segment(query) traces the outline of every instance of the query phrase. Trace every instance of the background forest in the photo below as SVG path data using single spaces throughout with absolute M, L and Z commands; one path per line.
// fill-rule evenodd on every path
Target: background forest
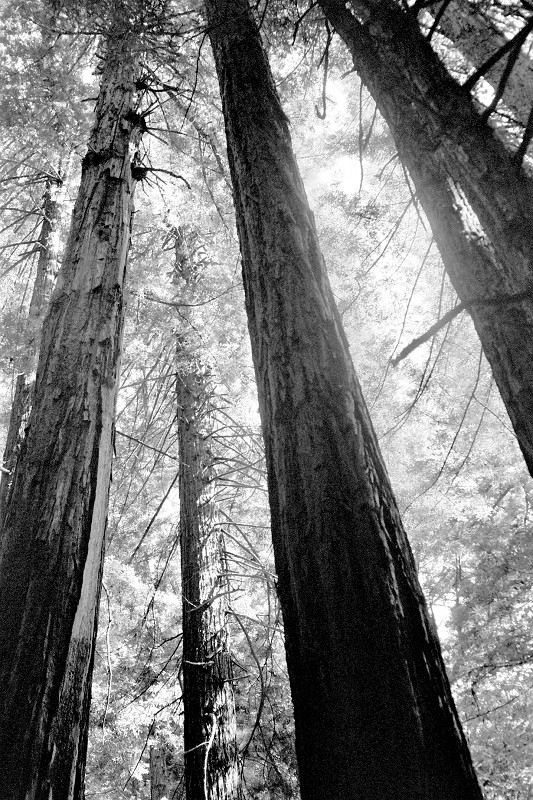
M 104 575 L 93 683 L 86 797 L 184 798 L 178 458 L 176 373 L 194 369 L 204 380 L 210 411 L 205 435 L 212 458 L 209 482 L 224 533 L 229 605 L 227 624 L 234 667 L 238 739 L 244 794 L 250 798 L 298 798 L 292 712 L 270 535 L 265 469 L 254 376 L 243 302 L 240 262 L 217 81 L 199 5 L 161 4 L 159 30 L 147 29 L 142 68 L 146 129 L 142 140 L 128 270 L 126 322 L 118 404 Z M 256 10 L 318 230 L 334 294 L 419 569 L 421 582 L 438 628 L 450 681 L 486 800 L 525 800 L 533 795 L 532 664 L 533 486 L 468 313 L 459 314 L 393 367 L 391 360 L 455 306 L 458 299 L 446 276 L 428 224 L 386 126 L 319 8 L 292 0 L 269 0 Z M 0 89 L 0 424 L 4 441 L 19 374 L 27 369 L 30 306 L 42 249 L 61 259 L 98 91 L 105 3 L 1 2 L 0 52 L 4 72 Z M 531 5 L 519 0 L 472 0 L 461 4 L 462 13 L 436 15 L 450 3 L 419 3 L 436 50 L 454 75 L 463 82 L 493 50 L 531 23 Z M 521 132 L 511 90 L 493 110 L 492 125 L 512 145 Z M 533 96 L 528 37 L 524 37 L 515 71 L 522 81 L 519 97 Z M 487 76 L 476 85 L 480 107 L 492 103 L 495 91 Z M 488 51 L 473 53 L 467 47 L 475 33 Z

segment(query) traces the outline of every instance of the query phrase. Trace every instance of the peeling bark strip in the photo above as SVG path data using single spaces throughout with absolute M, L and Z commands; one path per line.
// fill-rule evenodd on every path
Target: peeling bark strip
M 246 302 L 265 441 L 274 548 L 286 637 L 287 657 L 295 713 L 296 743 L 303 800 L 473 800 L 481 797 L 448 684 L 438 644 L 416 576 L 416 570 L 349 353 L 348 346 L 330 288 L 311 213 L 292 150 L 287 121 L 281 108 L 256 27 L 245 0 L 206 0 L 207 21 L 220 83 L 243 266 Z
M 353 0 L 350 11 L 343 0 L 318 0 L 327 18 L 350 50 L 356 70 L 374 98 L 393 135 L 400 158 L 409 171 L 453 285 L 462 303 L 477 299 L 528 293 L 533 267 L 533 183 L 515 163 L 512 156 L 477 112 L 469 94 L 452 79 L 420 32 L 416 18 L 400 9 L 394 0 Z M 469 310 L 528 467 L 533 476 L 533 298 L 528 295 L 511 306 L 473 305 Z
M 134 184 L 130 168 L 143 132 L 138 113 L 139 96 L 135 86 L 138 59 L 133 36 L 116 20 L 109 37 L 94 125 L 89 142 L 90 158 L 85 160 L 64 261 L 44 327 L 33 405 L 11 486 L 0 543 L 0 606 L 3 615 L 0 630 L 0 784 L 3 795 L 13 800 L 77 800 L 82 797 L 92 668 L 112 451 L 112 434 L 123 320 L 123 283 L 130 233 Z
M 185 780 L 187 800 L 237 800 L 240 796 L 232 661 L 228 643 L 226 617 L 228 602 L 223 536 L 213 498 L 214 480 L 213 457 L 207 450 L 205 435 L 209 429 L 209 419 L 212 411 L 208 373 L 190 355 L 178 338 L 177 413 L 180 462 L 180 528 L 183 612 L 183 681 Z

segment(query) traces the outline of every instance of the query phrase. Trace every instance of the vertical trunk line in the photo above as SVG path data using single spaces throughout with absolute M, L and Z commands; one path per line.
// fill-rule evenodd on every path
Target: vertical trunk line
M 112 455 L 113 424 L 123 325 L 123 288 L 133 206 L 134 183 L 131 166 L 145 126 L 139 111 L 140 96 L 135 84 L 139 65 L 138 43 L 121 3 L 117 2 L 108 38 L 94 125 L 82 167 L 82 177 L 65 254 L 44 326 L 32 408 L 5 509 L 4 525 L 0 545 L 0 602 L 7 624 L 0 626 L 0 783 L 12 800 L 82 800 L 92 672 Z
M 275 560 L 285 630 L 288 667 L 295 714 L 296 742 L 302 800 L 481 800 L 481 794 L 454 705 L 439 646 L 417 578 L 416 568 L 351 359 L 329 284 L 313 220 L 292 149 L 287 120 L 280 105 L 256 24 L 246 0 L 205 0 L 206 17 L 220 86 L 243 267 L 243 282 L 265 444 Z
M 49 180 L 46 185 L 42 205 L 43 220 L 37 242 L 38 254 L 36 274 L 29 307 L 24 337 L 25 341 L 25 348 L 21 361 L 17 366 L 18 371 L 3 459 L 3 471 L 0 480 L 0 530 L 2 523 L 7 499 L 17 458 L 20 451 L 31 408 L 33 385 L 32 373 L 34 372 L 39 351 L 41 331 L 58 270 L 59 228 L 62 210 L 62 180 L 53 181 Z
M 209 369 L 202 365 L 185 335 L 178 333 L 176 350 L 177 372 L 177 415 L 180 467 L 179 485 L 180 497 L 180 531 L 183 607 L 183 678 L 185 783 L 187 800 L 241 800 L 232 664 L 227 631 L 228 579 L 225 569 L 223 533 L 214 498 L 216 475 L 213 456 L 206 443 L 213 424 L 213 391 Z M 194 300 L 199 274 L 189 251 L 186 231 L 174 228 L 176 262 L 173 281 L 184 285 L 188 300 Z
M 417 20 L 392 0 L 347 5 L 341 0 L 320 0 L 320 5 L 331 25 L 347 46 L 359 76 L 372 95 L 393 136 L 400 157 L 409 172 L 439 248 L 447 272 L 461 302 L 524 293 L 524 298 L 512 304 L 476 304 L 469 310 L 529 470 L 533 476 L 533 296 L 532 288 L 533 258 L 533 182 L 523 169 L 518 169 L 511 154 L 479 115 L 468 92 L 451 77 L 420 32 Z

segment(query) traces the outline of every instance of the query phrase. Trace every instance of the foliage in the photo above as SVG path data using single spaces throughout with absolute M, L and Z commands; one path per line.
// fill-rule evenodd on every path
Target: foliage
M 93 693 L 87 797 L 150 797 L 150 748 L 166 748 L 177 798 L 182 792 L 180 601 L 174 344 L 176 332 L 183 333 L 215 377 L 219 421 L 211 442 L 217 465 L 217 498 L 225 521 L 231 612 L 229 621 L 234 657 L 243 781 L 246 797 L 298 797 L 292 716 L 268 526 L 266 491 L 253 372 L 247 339 L 221 119 L 210 57 L 199 35 L 200 18 L 177 3 L 167 6 L 145 29 L 152 42 L 146 57 L 145 79 L 151 99 L 129 270 L 129 300 L 117 420 L 116 449 Z M 468 319 L 460 317 L 393 370 L 389 358 L 456 303 L 425 224 L 383 124 L 336 41 L 330 41 L 318 14 L 293 2 L 271 2 L 265 14 L 264 31 L 310 197 L 342 317 L 443 642 L 449 673 L 487 800 L 524 800 L 531 795 L 533 737 L 528 715 L 532 684 L 531 591 L 533 553 L 532 488 Z M 3 4 L 0 49 L 6 72 L 0 95 L 2 158 L 0 162 L 0 283 L 3 331 L 0 340 L 2 424 L 6 424 L 35 262 L 32 246 L 41 220 L 40 203 L 45 181 L 65 171 L 67 207 L 75 188 L 97 66 L 96 20 L 70 8 L 28 0 L 22 5 Z M 186 229 L 194 244 L 194 257 L 205 274 L 198 306 L 184 310 L 183 284 L 173 271 L 173 230 Z M 323 92 L 324 48 L 329 47 L 327 85 Z

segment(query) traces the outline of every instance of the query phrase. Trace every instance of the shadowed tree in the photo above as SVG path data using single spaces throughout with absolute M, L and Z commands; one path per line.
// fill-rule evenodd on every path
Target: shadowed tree
M 233 671 L 227 631 L 228 585 L 223 532 L 215 501 L 216 475 L 214 456 L 209 447 L 210 431 L 213 427 L 214 395 L 209 369 L 201 364 L 184 334 L 177 334 L 177 415 L 180 467 L 179 483 L 180 501 L 180 534 L 182 583 L 184 751 L 186 800 L 238 800 L 240 796 Z M 181 228 L 172 228 L 175 253 L 174 282 L 184 284 L 187 302 L 194 302 L 198 271 L 188 247 L 190 236 Z
M 11 482 L 11 477 L 20 448 L 31 404 L 32 381 L 30 376 L 35 367 L 39 349 L 41 330 L 58 269 L 58 229 L 60 222 L 62 204 L 60 194 L 62 186 L 62 179 L 47 181 L 42 204 L 43 219 L 36 247 L 37 260 L 36 274 L 30 302 L 24 335 L 24 351 L 18 367 L 20 371 L 17 377 L 3 461 L 3 466 L 6 472 L 2 473 L 0 484 L 0 528 L 3 518 L 5 502 Z
M 420 31 L 415 14 L 399 7 L 395 0 L 354 0 L 347 6 L 343 0 L 319 0 L 320 7 L 349 50 L 355 67 L 374 99 L 394 138 L 400 158 L 410 173 L 418 197 L 427 216 L 451 282 L 473 320 L 529 470 L 533 476 L 533 296 L 532 278 L 533 230 L 533 184 L 521 166 L 522 147 L 513 155 L 487 124 L 487 114 L 479 112 L 466 87 L 462 87 L 450 76 Z
M 9 491 L 0 542 L 0 604 L 4 616 L 0 631 L 0 786 L 9 800 L 71 800 L 82 797 L 91 679 L 112 453 L 113 421 L 123 321 L 123 287 L 130 232 L 134 184 L 131 166 L 145 125 L 139 113 L 140 97 L 135 85 L 138 69 L 139 47 L 122 3 L 117 3 L 109 33 L 93 130 L 82 166 L 82 176 L 63 263 L 44 326 L 32 407 Z
M 287 658 L 294 708 L 301 795 L 304 800 L 376 800 L 472 800 L 481 796 L 452 698 L 439 647 L 417 579 L 415 565 L 353 366 L 322 258 L 313 219 L 292 150 L 287 120 L 281 108 L 257 29 L 246 0 L 206 0 L 206 15 L 220 86 L 243 267 L 244 288 L 265 445 L 278 590 L 284 618 Z

